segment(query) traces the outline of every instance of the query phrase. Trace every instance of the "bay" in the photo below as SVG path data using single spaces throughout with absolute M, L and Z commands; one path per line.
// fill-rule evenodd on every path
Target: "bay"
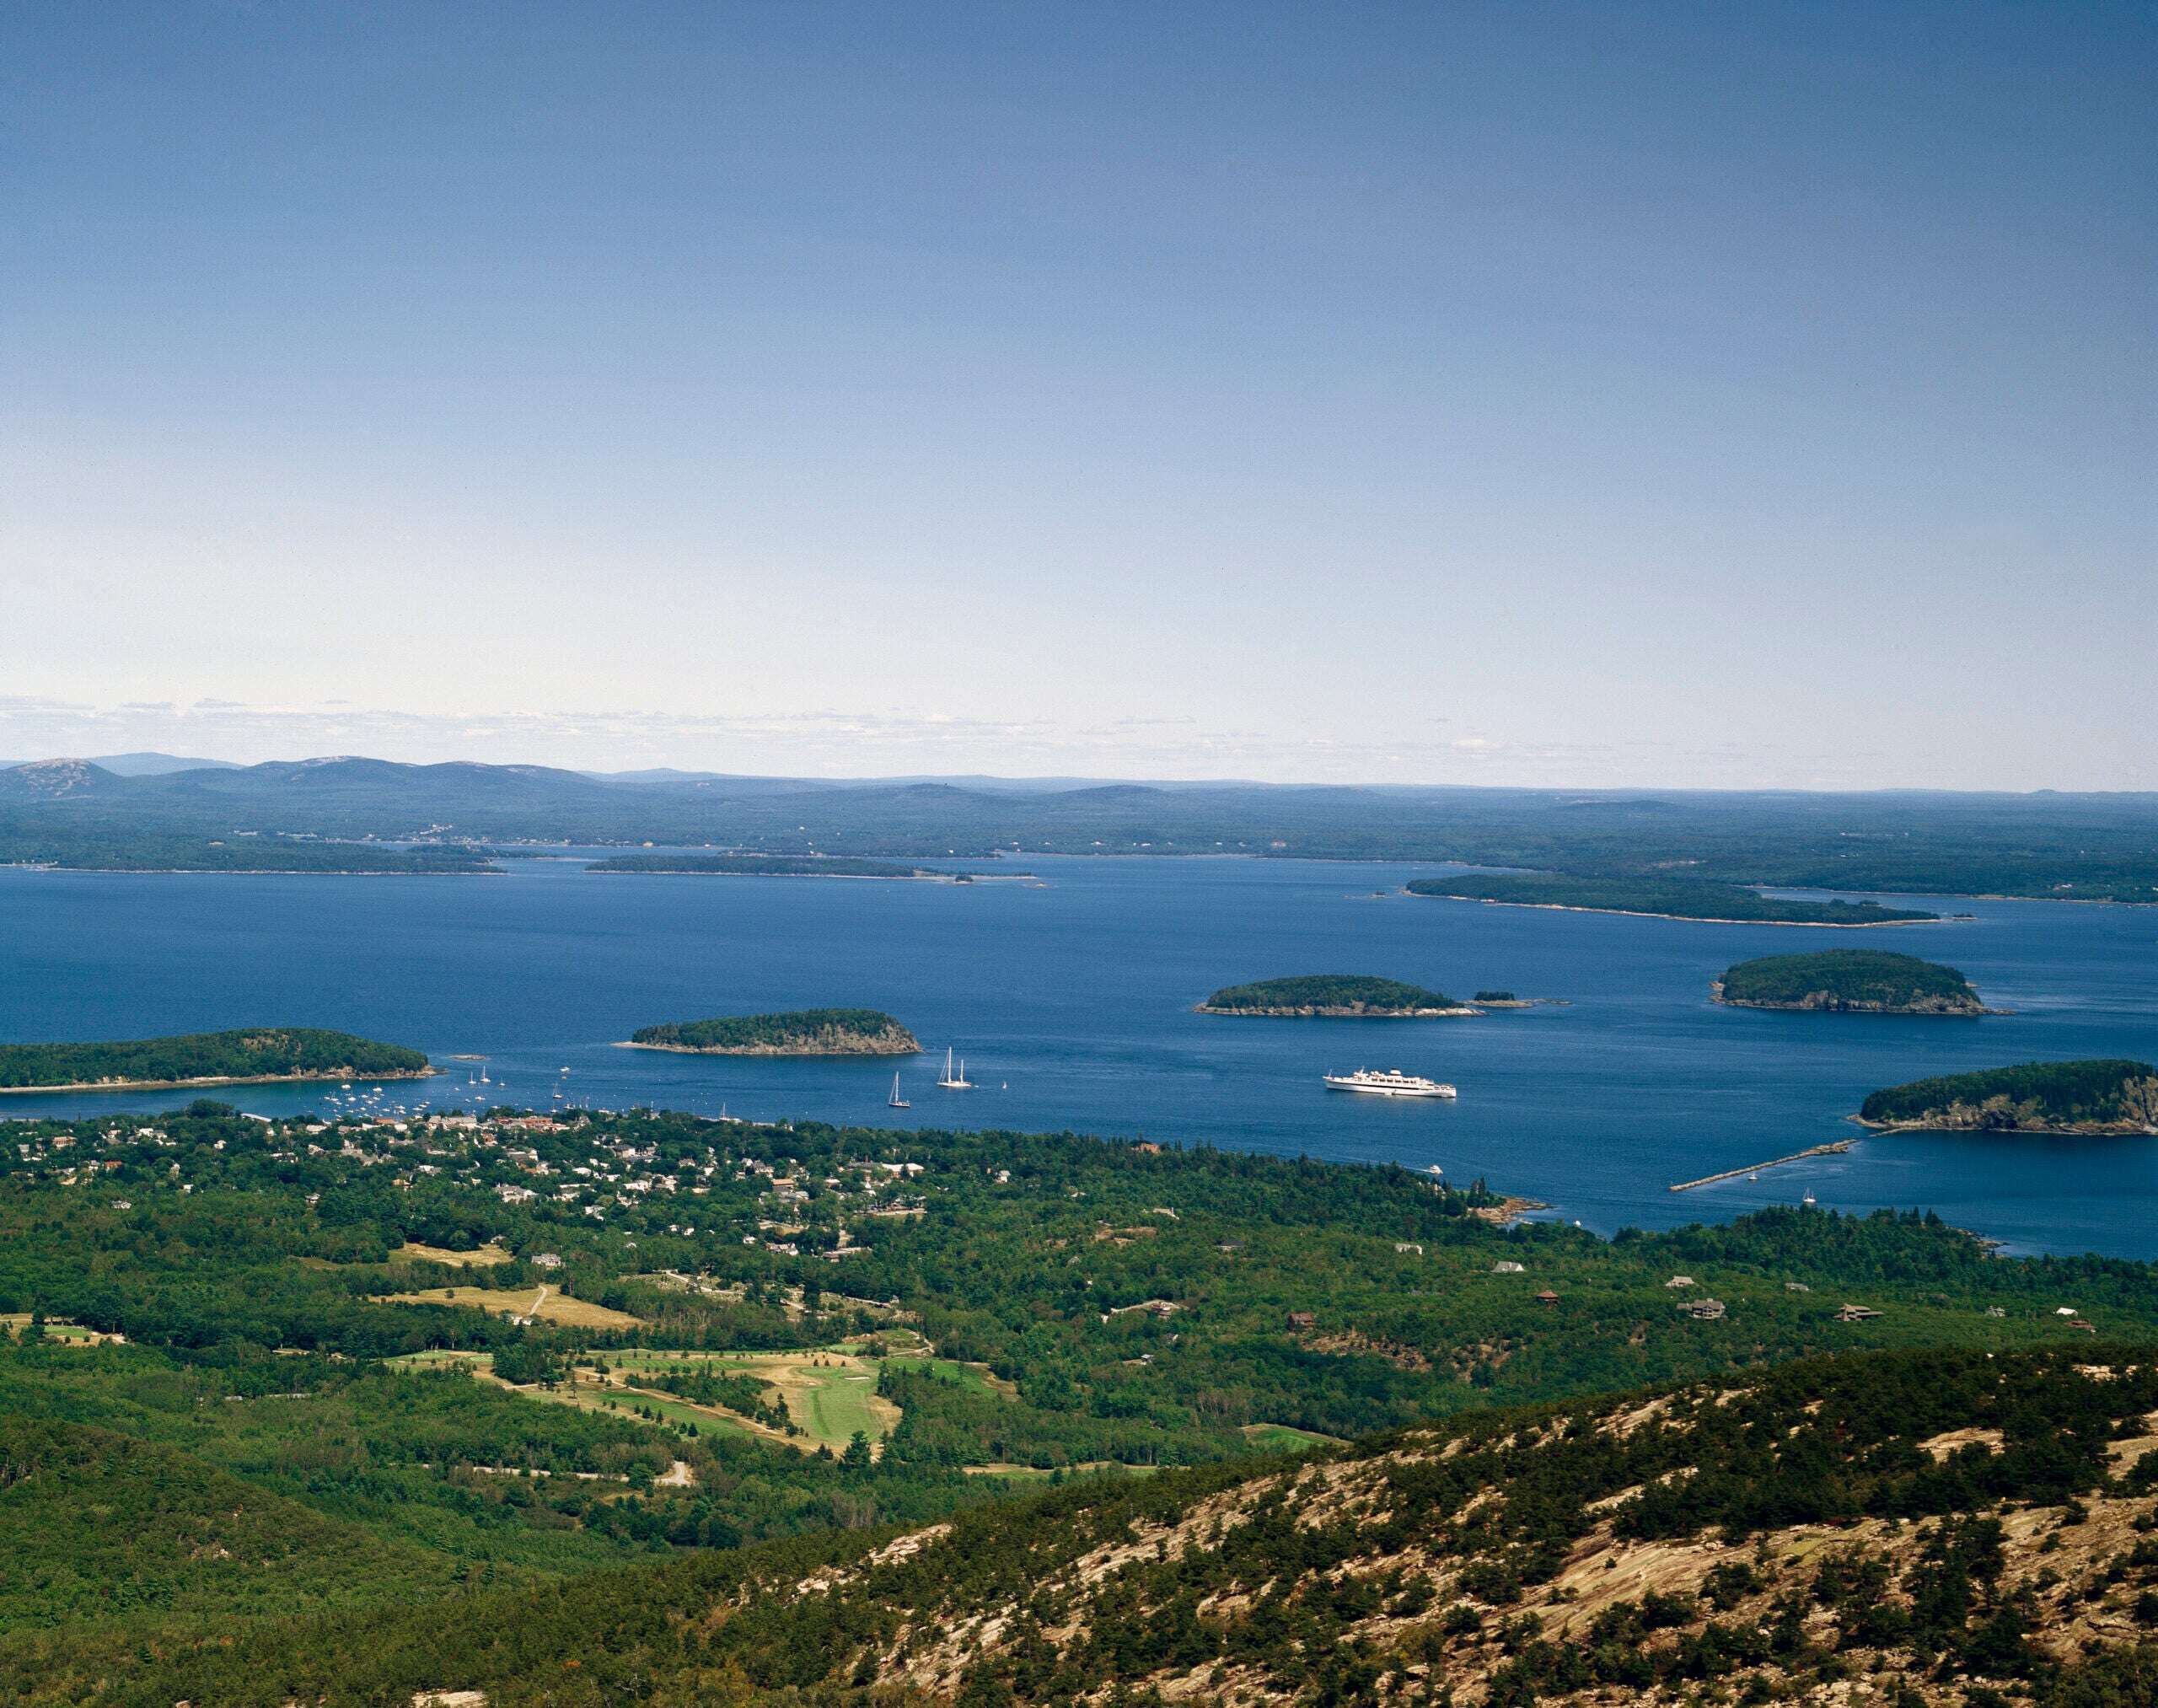
M 0 1039 L 124 1038 L 274 1023 L 331 1027 L 421 1048 L 454 1072 L 385 1089 L 385 1102 L 583 1104 L 878 1125 L 1079 1131 L 1425 1168 L 1532 1196 L 1597 1231 L 1720 1219 L 1811 1190 L 1825 1206 L 1927 1208 L 2018 1250 L 2158 1257 L 2158 1139 L 1861 1136 L 1855 1150 L 1678 1195 L 1668 1184 L 1859 1134 L 1844 1119 L 1876 1086 L 2025 1060 L 2158 1055 L 2158 911 L 2112 906 L 1879 896 L 1972 919 L 1865 932 L 1675 921 L 1409 898 L 1398 886 L 1442 867 L 1232 859 L 1043 857 L 1039 884 L 588 875 L 576 859 L 517 861 L 500 877 L 338 878 L 0 871 Z M 1747 956 L 1864 943 L 1950 962 L 2014 1015 L 1974 1020 L 1766 1013 L 1714 1006 L 1709 982 Z M 899 1061 L 685 1057 L 614 1047 L 643 1023 L 800 1006 L 884 1007 L 915 1031 L 929 1054 Z M 1461 995 L 1500 987 L 1568 1004 L 1427 1023 L 1223 1018 L 1191 1011 L 1219 985 L 1318 970 L 1382 974 Z M 1401 1103 L 1327 1093 L 1318 1076 L 1361 1066 L 1400 1068 L 1457 1082 L 1459 1101 Z M 180 1093 L 10 1096 L 0 1115 L 75 1114 L 170 1106 Z M 264 1114 L 321 1105 L 324 1087 L 238 1087 L 217 1094 Z M 933 1085 L 947 1045 L 965 1055 L 975 1092 L 942 1093 Z M 484 1055 L 490 1085 L 469 1087 L 457 1054 Z M 883 1107 L 895 1065 L 913 1109 Z

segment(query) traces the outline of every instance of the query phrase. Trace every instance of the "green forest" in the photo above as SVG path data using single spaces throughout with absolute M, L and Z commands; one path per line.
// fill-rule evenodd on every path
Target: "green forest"
M 1976 992 L 1959 969 L 1909 956 L 1871 950 L 1840 950 L 1815 953 L 1761 958 L 1737 964 L 1726 971 L 1716 987 L 1717 1000 L 1733 1005 L 1843 1011 L 1866 1011 L 1971 1014 L 1984 1012 Z
M 1666 1382 L 1744 1380 L 1789 1359 L 1898 1348 L 1962 1348 L 1975 1358 L 2089 1346 L 2061 1305 L 2112 1339 L 2158 1336 L 2158 1270 L 2110 1259 L 2006 1260 L 1932 1217 L 1783 1208 L 1715 1226 L 1613 1238 L 1520 1219 L 1483 1183 L 1457 1189 L 1403 1169 L 1046 1136 L 760 1125 L 650 1111 L 256 1122 L 212 1098 L 159 1114 L 14 1123 L 0 1183 L 0 1535 L 30 1567 L 0 1644 L 0 1680 L 31 1700 L 128 1700 L 256 1698 L 217 1668 L 246 1653 L 276 1679 L 313 1658 L 350 1666 L 348 1692 L 471 1652 L 515 1672 L 557 1613 L 593 1646 L 546 1652 L 609 1682 L 592 1700 L 633 1699 L 599 1648 L 615 1614 L 679 1582 L 696 1595 L 747 1566 L 727 1549 L 766 1544 L 774 1571 L 841 1555 L 872 1538 L 1049 1488 L 1047 1512 L 1077 1512 L 1104 1479 L 1150 1491 L 1226 1487 L 1289 1431 L 1349 1440 Z M 882 1440 L 813 1446 L 787 1421 L 754 1360 L 841 1355 L 872 1371 Z M 404 1610 L 427 1605 L 464 1642 L 464 1608 L 514 1619 L 499 1646 L 410 1649 Z M 559 1306 L 526 1325 L 467 1297 L 485 1299 Z M 728 1663 L 769 1681 L 766 1640 Z M 1699 1320 L 1683 1307 L 1712 1292 L 1725 1314 Z
M 1409 892 L 1422 896 L 1527 905 L 1654 915 L 1675 918 L 1801 925 L 1866 926 L 1935 919 L 1934 913 L 1886 908 L 1872 901 L 1786 900 L 1767 897 L 1742 885 L 1701 879 L 1660 877 L 1588 877 L 1555 873 L 1473 873 L 1411 881 Z
M 142 1082 L 228 1079 L 415 1077 L 429 1072 L 428 1058 L 421 1051 L 334 1031 L 301 1028 L 258 1028 L 125 1041 L 0 1045 L 0 1088 L 18 1089 L 113 1081 Z
M 713 1053 L 856 1054 L 898 1054 L 915 1052 L 921 1048 L 914 1035 L 889 1014 L 867 1008 L 819 1008 L 657 1024 L 634 1031 L 631 1042 L 647 1046 Z
M 1467 1006 L 1440 992 L 1409 983 L 1367 975 L 1313 975 L 1273 979 L 1229 986 L 1213 992 L 1201 1006 L 1201 1012 L 1227 1013 L 1313 1012 L 1350 1016 L 1398 1016 L 1428 1010 L 1460 1010 Z
M 1860 1118 L 1868 1123 L 2002 1130 L 2118 1126 L 2134 1131 L 2158 1127 L 2158 1067 L 2128 1059 L 2030 1063 L 1970 1073 L 1925 1079 L 1873 1092 L 1860 1107 Z

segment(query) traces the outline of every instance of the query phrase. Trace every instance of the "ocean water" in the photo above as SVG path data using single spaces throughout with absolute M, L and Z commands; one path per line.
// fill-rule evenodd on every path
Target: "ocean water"
M 591 876 L 572 860 L 519 861 L 499 878 L 342 878 L 0 872 L 0 1040 L 121 1038 L 271 1023 L 329 1026 L 451 1055 L 485 1055 L 491 1085 L 467 1089 L 467 1069 L 387 1091 L 390 1101 L 574 1102 L 881 1125 L 1074 1131 L 1428 1168 L 1530 1195 L 1598 1231 L 1721 1219 L 1807 1191 L 1835 1208 L 1924 1207 L 2020 1250 L 2158 1257 L 2158 1140 L 1864 1136 L 1853 1151 L 1675 1195 L 1668 1184 L 1859 1133 L 1844 1120 L 1873 1087 L 2016 1061 L 2158 1055 L 2158 910 L 2039 903 L 1914 901 L 1973 919 L 1866 933 L 1660 921 L 1406 898 L 1398 887 L 1437 867 L 1199 858 L 1030 860 L 1041 881 L 948 884 L 719 877 Z M 1764 1013 L 1714 1007 L 1710 980 L 1744 957 L 1865 943 L 1957 964 L 2013 1016 L 1965 1020 Z M 929 1053 L 899 1062 L 689 1057 L 613 1047 L 645 1023 L 824 1004 L 888 1008 L 915 1031 Z M 1221 984 L 1312 971 L 1375 972 L 1464 995 L 1488 987 L 1569 1004 L 1431 1022 L 1231 1019 L 1191 1012 Z M 1368 1064 L 1456 1082 L 1458 1102 L 1397 1102 L 1327 1093 L 1319 1075 Z M 8 1096 L 0 1116 L 165 1107 L 180 1093 Z M 317 1105 L 323 1088 L 245 1087 L 219 1094 L 262 1113 Z M 933 1086 L 947 1044 L 964 1055 L 977 1091 L 947 1093 Z M 884 1108 L 895 1065 L 914 1107 Z

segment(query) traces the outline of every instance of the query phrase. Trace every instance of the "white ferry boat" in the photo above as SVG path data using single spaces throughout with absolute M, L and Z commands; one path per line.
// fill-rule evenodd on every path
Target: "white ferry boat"
M 1350 1075 L 1323 1075 L 1325 1084 L 1331 1089 L 1390 1097 L 1453 1098 L 1458 1095 L 1454 1085 L 1407 1074 L 1398 1069 L 1382 1072 L 1361 1068 Z

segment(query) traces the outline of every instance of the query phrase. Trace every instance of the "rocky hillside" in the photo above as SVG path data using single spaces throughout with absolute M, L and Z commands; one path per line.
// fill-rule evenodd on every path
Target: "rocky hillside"
M 2080 1705 L 2150 1702 L 2158 1676 L 2158 1367 L 2151 1350 L 2091 1345 L 2078 1354 L 1886 1353 L 1808 1361 L 1740 1383 L 1481 1417 L 1260 1469 L 1227 1465 L 1113 1485 L 1073 1485 L 1026 1506 L 978 1508 L 927 1529 L 803 1540 L 549 1589 L 499 1593 L 224 1649 L 211 1642 L 153 1689 L 213 1701 L 241 1678 L 266 1700 L 387 1701 L 409 1692 L 474 1690 L 473 1701 L 858 1704 L 1259 1704 L 1759 1702 Z

